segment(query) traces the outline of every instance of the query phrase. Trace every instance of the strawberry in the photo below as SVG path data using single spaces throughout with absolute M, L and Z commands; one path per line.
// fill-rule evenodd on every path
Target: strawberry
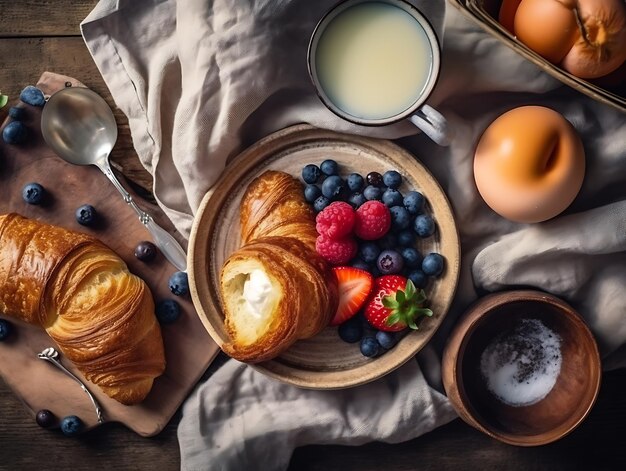
M 364 270 L 346 266 L 332 268 L 337 278 L 340 298 L 337 311 L 329 325 L 339 325 L 354 316 L 368 299 L 373 285 L 373 278 L 371 274 Z
M 375 279 L 371 297 L 365 307 L 365 317 L 372 326 L 382 331 L 400 331 L 407 327 L 417 330 L 416 320 L 421 316 L 432 316 L 433 312 L 429 309 L 421 307 L 426 300 L 425 292 L 421 289 L 417 291 L 412 281 L 398 275 L 386 275 Z

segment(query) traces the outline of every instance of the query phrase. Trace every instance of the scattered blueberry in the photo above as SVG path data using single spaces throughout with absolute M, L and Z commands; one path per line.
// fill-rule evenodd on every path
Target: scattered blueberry
M 387 188 L 382 195 L 382 201 L 385 205 L 389 207 L 398 206 L 403 206 L 403 198 L 401 193 L 397 189 Z
M 2 341 L 6 339 L 11 333 L 13 329 L 13 325 L 8 321 L 4 319 L 0 319 L 0 341 Z
M 428 215 L 423 214 L 416 217 L 414 223 L 414 229 L 418 236 L 424 238 L 431 236 L 435 230 L 435 223 L 432 217 Z
M 62 433 L 67 436 L 75 436 L 79 434 L 82 430 L 84 425 L 81 419 L 74 415 L 69 416 L 65 417 L 61 420 L 60 426 Z
M 381 188 L 372 185 L 368 185 L 364 190 L 363 193 L 364 197 L 368 200 L 380 200 L 382 196 L 382 192 Z
M 56 416 L 50 411 L 46 409 L 41 409 L 36 414 L 36 421 L 39 426 L 45 428 L 49 428 L 55 425 L 57 421 Z
M 397 251 L 393 250 L 383 250 L 380 254 L 377 260 L 377 265 L 380 271 L 383 275 L 396 274 L 401 272 L 404 266 L 404 261 L 401 255 Z
M 149 241 L 141 241 L 136 247 L 134 253 L 135 257 L 140 260 L 144 262 L 150 262 L 155 258 L 157 254 L 157 250 L 156 245 Z
M 331 200 L 338 198 L 342 193 L 346 187 L 344 180 L 340 177 L 336 175 L 332 175 L 327 177 L 322 184 L 322 195 Z
M 381 249 L 394 249 L 398 246 L 397 238 L 393 233 L 389 232 L 384 236 L 378 240 L 378 244 Z
M 158 302 L 156 306 L 156 314 L 158 321 L 162 324 L 170 324 L 174 322 L 179 318 L 180 314 L 180 306 L 178 302 L 172 299 L 166 299 Z
M 391 220 L 393 229 L 398 232 L 405 229 L 409 227 L 411 222 L 411 217 L 408 211 L 402 206 L 394 206 L 390 208 Z
M 367 200 L 363 194 L 359 192 L 355 192 L 357 193 L 352 193 L 348 198 L 347 202 L 355 209 L 357 209 L 367 201 Z
M 322 162 L 320 166 L 321 172 L 328 176 L 338 175 L 338 166 L 337 162 L 331 159 L 327 159 Z
M 364 185 L 364 180 L 362 176 L 357 173 L 351 173 L 347 178 L 347 183 L 348 187 L 351 192 L 359 192 L 363 189 Z
M 312 184 L 307 184 L 305 187 L 304 192 L 304 196 L 306 201 L 310 203 L 314 202 L 320 195 L 321 197 L 321 192 L 320 188 L 316 185 Z
M 25 185 L 22 190 L 22 195 L 23 199 L 26 203 L 36 205 L 40 204 L 43 200 L 45 192 L 44 188 L 38 183 L 32 182 Z
M 313 184 L 317 182 L 321 175 L 320 169 L 317 165 L 311 164 L 307 164 L 302 170 L 302 178 L 304 182 L 309 184 Z
M 376 339 L 378 343 L 383 349 L 388 350 L 392 348 L 397 342 L 397 334 L 394 332 L 378 331 L 376 334 Z
M 402 177 L 400 173 L 394 170 L 391 170 L 384 173 L 383 178 L 383 182 L 386 186 L 390 188 L 395 189 L 399 188 L 402 183 Z
M 364 270 L 369 272 L 370 268 L 369 264 L 365 262 L 361 259 L 359 258 L 355 258 L 357 259 L 352 260 L 351 265 L 352 267 Z
M 416 191 L 409 191 L 404 197 L 404 206 L 410 213 L 414 215 L 418 214 L 422 212 L 424 206 L 425 200 L 424 196 L 420 193 Z
M 405 247 L 401 252 L 402 257 L 404 260 L 406 266 L 411 268 L 420 266 L 423 260 L 422 256 L 418 250 L 412 247 Z
M 97 217 L 97 213 L 95 208 L 92 205 L 86 204 L 78 207 L 75 214 L 76 220 L 80 225 L 86 226 L 92 226 L 96 221 Z
M 355 343 L 361 340 L 363 333 L 363 328 L 361 320 L 356 317 L 352 317 L 352 318 L 342 324 L 338 328 L 338 332 L 339 336 L 344 342 L 351 343 Z
M 188 276 L 186 272 L 178 271 L 173 273 L 170 277 L 168 282 L 168 286 L 170 290 L 174 295 L 179 296 L 183 296 L 189 293 L 189 289 Z
M 376 243 L 372 242 L 363 242 L 360 246 L 358 251 L 360 258 L 364 261 L 368 263 L 372 263 L 376 261 L 380 253 L 380 249 Z
M 19 107 L 11 107 L 8 113 L 11 118 L 15 120 L 22 120 L 26 117 L 26 112 L 25 108 Z
M 415 269 L 408 272 L 407 278 L 412 281 L 416 288 L 420 289 L 421 288 L 425 288 L 428 282 L 428 278 L 426 274 L 420 269 Z
M 367 357 L 374 357 L 378 355 L 380 348 L 378 343 L 375 337 L 367 336 L 361 339 L 360 348 L 362 354 Z
M 414 246 L 415 242 L 416 236 L 414 231 L 410 229 L 406 229 L 398 232 L 397 237 L 397 242 L 399 246 L 406 247 Z
M 314 209 L 316 212 L 320 212 L 330 204 L 331 202 L 329 199 L 324 196 L 319 196 L 314 202 Z
M 17 145 L 21 144 L 25 142 L 28 136 L 28 131 L 25 125 L 20 121 L 12 121 L 6 125 L 2 133 L 3 141 L 8 144 Z
M 22 90 L 20 94 L 20 100 L 30 105 L 40 107 L 44 106 L 45 102 L 45 98 L 43 92 L 35 86 L 29 85 Z
M 383 183 L 383 179 L 381 174 L 377 172 L 371 172 L 366 176 L 366 180 L 368 184 L 373 186 L 380 187 Z
M 430 253 L 424 257 L 422 264 L 422 270 L 426 275 L 435 277 L 441 274 L 443 270 L 444 266 L 444 259 L 440 254 L 436 253 Z

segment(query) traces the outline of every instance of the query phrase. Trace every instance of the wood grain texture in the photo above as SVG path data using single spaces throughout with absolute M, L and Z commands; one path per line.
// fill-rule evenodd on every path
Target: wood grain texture
M 53 36 L 80 35 L 79 24 L 89 13 L 97 3 L 97 0 L 67 0 L 63 1 L 49 0 L 21 0 L 17 1 L 0 1 L 0 12 L 2 20 L 0 22 L 0 37 L 27 36 Z

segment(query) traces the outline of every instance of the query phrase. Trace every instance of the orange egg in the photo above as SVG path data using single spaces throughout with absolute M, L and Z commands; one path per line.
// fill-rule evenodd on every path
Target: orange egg
M 547 220 L 559 214 L 569 206 L 580 190 L 585 172 L 585 159 L 583 145 L 575 129 L 562 115 L 548 108 L 537 106 L 524 106 L 512 110 L 498 117 L 485 131 L 481 137 L 476 149 L 474 163 L 474 177 L 479 192 L 487 204 L 500 215 L 513 221 L 531 223 Z

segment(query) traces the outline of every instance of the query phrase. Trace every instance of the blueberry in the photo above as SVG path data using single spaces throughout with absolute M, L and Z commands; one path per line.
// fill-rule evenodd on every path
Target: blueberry
M 372 185 L 369 185 L 364 189 L 363 194 L 367 201 L 368 200 L 380 200 L 382 196 L 382 189 Z
M 436 253 L 430 253 L 424 257 L 422 264 L 422 270 L 426 275 L 435 277 L 441 274 L 443 270 L 444 266 L 444 259 L 440 254 Z
M 337 162 L 331 159 L 327 159 L 322 162 L 320 166 L 321 172 L 328 176 L 338 175 L 338 166 Z
M 388 232 L 384 237 L 378 240 L 378 244 L 381 249 L 395 249 L 398 245 L 397 237 L 392 233 Z
M 389 207 L 398 206 L 403 206 L 403 198 L 401 193 L 397 189 L 387 188 L 382 195 L 382 201 L 385 205 Z
M 10 144 L 17 145 L 21 144 L 25 142 L 28 136 L 28 132 L 26 126 L 20 121 L 12 121 L 6 125 L 2 133 L 2 136 L 5 143 Z
M 371 267 L 370 272 L 374 278 L 378 278 L 378 277 L 382 276 L 382 274 L 377 265 L 378 264 L 373 264 Z
M 149 241 L 141 241 L 136 247 L 134 253 L 135 257 L 140 260 L 144 262 L 150 262 L 155 258 L 157 254 L 157 250 L 156 245 Z
M 166 299 L 158 302 L 156 306 L 156 314 L 158 321 L 162 324 L 170 324 L 174 322 L 179 318 L 180 314 L 180 306 L 178 302 L 172 299 Z
M 383 275 L 396 274 L 401 272 L 404 266 L 404 261 L 401 255 L 397 251 L 393 250 L 383 250 L 380 254 L 377 260 L 377 265 L 380 271 Z
M 355 343 L 361 340 L 363 333 L 363 327 L 360 319 L 356 317 L 352 317 L 338 327 L 338 334 L 341 339 L 345 342 L 350 343 Z
M 314 209 L 316 212 L 320 212 L 330 204 L 331 202 L 329 199 L 324 196 L 319 196 L 314 202 Z
M 380 249 L 376 243 L 372 242 L 363 242 L 359 248 L 359 255 L 364 262 L 371 263 L 377 260 L 380 253 Z
M 370 267 L 368 263 L 359 258 L 356 258 L 352 260 L 351 265 L 352 267 L 364 270 L 369 272 L 370 271 Z
M 431 236 L 435 230 L 435 222 L 431 216 L 422 214 L 416 217 L 414 223 L 414 229 L 418 236 L 424 238 Z
M 322 195 L 331 200 L 338 198 L 342 194 L 346 187 L 344 180 L 340 177 L 336 175 L 333 175 L 326 178 L 322 184 Z
M 360 174 L 356 173 L 351 173 L 347 178 L 347 184 L 350 191 L 355 192 L 359 192 L 363 189 L 364 185 L 364 179 Z
M 321 172 L 319 167 L 313 164 L 307 164 L 302 170 L 302 178 L 305 183 L 312 184 L 316 183 L 321 176 Z
M 371 172 L 366 176 L 366 180 L 368 184 L 373 186 L 380 187 L 383 183 L 383 179 L 381 174 L 377 172 Z
M 407 247 L 401 250 L 401 254 L 406 266 L 412 268 L 421 266 L 423 258 L 419 251 L 412 247 Z
M 44 410 L 39 410 L 36 414 L 36 421 L 39 426 L 45 428 L 50 428 L 56 424 L 56 416 L 50 411 L 46 409 L 42 409 Z
M 168 286 L 170 290 L 174 295 L 179 296 L 183 296 L 189 293 L 189 289 L 188 276 L 186 272 L 178 271 L 173 273 L 170 277 L 168 282 Z
M 397 335 L 395 332 L 379 331 L 376 334 L 376 339 L 378 343 L 383 349 L 388 350 L 392 348 L 397 342 Z
M 363 356 L 370 357 L 374 357 L 378 355 L 380 347 L 375 337 L 368 336 L 361 338 L 360 349 Z
M 398 232 L 403 230 L 409 227 L 411 222 L 411 217 L 408 211 L 402 206 L 394 206 L 390 208 L 392 228 Z
M 422 212 L 424 206 L 425 200 L 424 196 L 420 193 L 416 191 L 409 191 L 404 197 L 404 207 L 408 210 L 410 214 L 416 215 Z
M 418 268 L 410 271 L 406 277 L 412 281 L 416 288 L 420 289 L 421 288 L 425 288 L 428 282 L 428 278 L 426 274 L 422 270 Z
M 45 100 L 43 92 L 34 86 L 30 85 L 21 91 L 20 96 L 20 100 L 30 105 L 35 106 L 41 107 L 45 105 Z
M 415 242 L 416 236 L 414 231 L 410 229 L 400 231 L 397 235 L 397 242 L 399 246 L 406 247 L 414 246 Z
M 61 420 L 60 427 L 63 434 L 67 436 L 75 436 L 79 434 L 83 429 L 84 425 L 81 419 L 75 415 L 72 415 L 65 417 Z
M 26 203 L 36 205 L 40 204 L 43 200 L 45 192 L 44 188 L 38 183 L 32 182 L 25 185 L 22 190 L 22 195 L 23 199 Z
M 312 184 L 307 184 L 305 187 L 304 192 L 304 196 L 306 201 L 310 203 L 314 202 L 320 195 L 321 197 L 321 192 L 320 188 L 316 185 Z
M 362 193 L 356 192 L 357 193 L 352 193 L 348 198 L 347 202 L 355 209 L 357 209 L 368 200 L 365 197 Z
M 383 178 L 383 182 L 388 188 L 396 189 L 400 187 L 402 183 L 402 177 L 398 171 L 391 170 L 384 173 Z
M 19 107 L 11 107 L 8 113 L 11 118 L 15 120 L 22 120 L 26 117 L 26 112 L 25 108 Z
M 84 204 L 78 208 L 75 213 L 76 221 L 80 224 L 84 226 L 92 226 L 96 222 L 97 218 L 97 214 L 96 210 L 93 206 L 88 204 Z
M 0 341 L 4 340 L 12 333 L 13 329 L 13 325 L 8 321 L 4 319 L 0 319 Z

